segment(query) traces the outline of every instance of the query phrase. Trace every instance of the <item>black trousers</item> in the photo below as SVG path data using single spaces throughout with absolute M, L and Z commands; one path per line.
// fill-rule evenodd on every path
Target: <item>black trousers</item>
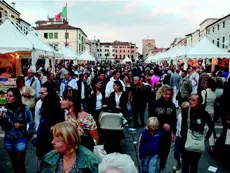
M 188 150 L 184 150 L 182 153 L 182 173 L 197 173 L 198 171 L 198 165 L 201 155 L 201 153 L 189 151 Z
M 160 169 L 162 169 L 166 167 L 166 164 L 169 152 L 170 152 L 171 144 L 171 134 L 170 132 L 166 132 L 166 133 L 162 138 L 160 144 L 160 152 L 159 157 L 160 155 Z
M 144 120 L 145 108 L 138 108 L 140 109 L 134 108 L 139 106 L 136 106 L 134 107 L 133 105 L 132 113 L 134 125 L 135 126 L 139 125 L 138 124 L 138 113 L 140 115 L 141 125 L 144 126 L 145 124 Z

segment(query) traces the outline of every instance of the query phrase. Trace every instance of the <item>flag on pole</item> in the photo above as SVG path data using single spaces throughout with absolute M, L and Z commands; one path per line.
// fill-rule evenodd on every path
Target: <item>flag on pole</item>
M 64 8 L 63 6 L 62 12 L 61 12 L 56 15 L 55 16 L 55 20 L 58 21 L 62 18 L 65 18 L 67 15 L 67 10 L 66 5 Z
M 61 19 L 61 12 L 56 15 L 55 16 L 55 20 L 58 21 Z
M 67 6 L 63 7 L 61 15 L 61 17 L 66 17 L 67 15 L 67 11 L 66 7 Z

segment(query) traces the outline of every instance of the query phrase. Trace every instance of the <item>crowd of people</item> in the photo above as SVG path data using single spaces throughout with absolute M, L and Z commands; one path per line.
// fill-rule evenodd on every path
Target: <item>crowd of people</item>
M 25 156 L 28 144 L 30 140 L 36 148 L 37 162 L 37 172 L 51 172 L 78 173 L 91 172 L 109 173 L 115 169 L 118 173 L 138 172 L 131 158 L 125 155 L 119 155 L 122 151 L 120 144 L 117 140 L 112 141 L 117 145 L 109 146 L 105 145 L 105 149 L 108 155 L 101 159 L 93 153 L 94 145 L 105 144 L 106 138 L 100 128 L 99 117 L 102 111 L 110 110 L 116 113 L 121 113 L 131 128 L 142 128 L 139 143 L 139 158 L 142 164 L 141 173 L 157 173 L 165 169 L 172 142 L 175 142 L 174 155 L 177 165 L 172 169 L 177 170 L 181 169 L 183 173 L 197 173 L 199 160 L 203 151 L 195 150 L 189 137 L 195 133 L 201 136 L 201 140 L 196 138 L 202 147 L 202 140 L 208 141 L 210 153 L 214 153 L 223 142 L 227 146 L 225 142 L 230 124 L 230 110 L 228 103 L 230 92 L 230 81 L 226 72 L 219 70 L 215 73 L 208 73 L 204 67 L 191 67 L 185 70 L 181 68 L 166 64 L 162 65 L 153 64 L 149 65 L 139 63 L 133 64 L 99 64 L 73 65 L 69 63 L 60 63 L 55 66 L 54 74 L 51 68 L 35 71 L 28 69 L 25 76 L 16 78 L 17 88 L 7 90 L 7 104 L 5 109 L 1 109 L 0 124 L 5 131 L 4 146 L 9 154 L 15 173 L 25 173 Z M 214 128 L 217 121 L 222 121 L 223 131 L 218 141 Z M 128 170 L 121 165 L 125 163 L 130 166 Z M 122 138 L 122 134 L 118 136 L 110 136 L 115 139 Z M 125 161 L 117 162 L 119 157 Z M 37 136 L 31 140 L 34 132 Z M 209 131 L 204 131 L 207 124 Z M 145 118 L 146 111 L 148 118 L 147 122 Z

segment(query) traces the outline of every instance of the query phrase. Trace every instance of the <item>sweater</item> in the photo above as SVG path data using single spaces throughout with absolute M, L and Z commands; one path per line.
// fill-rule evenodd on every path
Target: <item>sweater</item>
M 152 103 L 149 107 L 149 117 L 157 117 L 159 121 L 160 125 L 160 128 L 163 128 L 163 125 L 166 123 L 170 125 L 170 132 L 172 131 L 175 135 L 176 133 L 176 121 L 177 123 L 176 116 L 176 109 L 174 103 L 171 102 L 173 101 L 169 101 L 167 102 L 162 100 L 162 99 L 152 102 Z
M 162 131 L 158 130 L 152 133 L 146 129 L 144 129 L 143 131 L 142 129 L 141 135 L 139 149 L 139 154 L 140 158 L 144 158 L 146 156 L 152 156 L 159 153 L 160 144 L 160 140 L 163 135 Z

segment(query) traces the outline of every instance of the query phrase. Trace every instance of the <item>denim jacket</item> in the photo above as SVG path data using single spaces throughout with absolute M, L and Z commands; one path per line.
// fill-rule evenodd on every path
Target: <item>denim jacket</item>
M 29 133 L 33 133 L 33 130 L 34 128 L 32 114 L 29 108 L 25 106 L 26 107 L 21 106 L 16 112 L 9 109 L 6 111 L 5 116 L 0 122 L 1 125 L 5 132 L 5 138 L 12 139 L 12 140 L 21 138 L 25 136 L 27 132 Z M 23 129 L 15 129 L 15 123 L 25 124 L 25 128 Z
M 78 150 L 77 151 L 77 158 L 76 162 L 80 172 L 78 173 L 98 173 L 98 165 L 101 161 L 100 159 L 89 150 L 83 146 L 79 146 Z M 42 169 L 41 173 L 55 173 L 56 170 L 58 166 L 59 160 L 61 156 L 58 152 L 57 154 L 54 150 L 52 150 L 44 156 L 44 159 L 45 165 Z

